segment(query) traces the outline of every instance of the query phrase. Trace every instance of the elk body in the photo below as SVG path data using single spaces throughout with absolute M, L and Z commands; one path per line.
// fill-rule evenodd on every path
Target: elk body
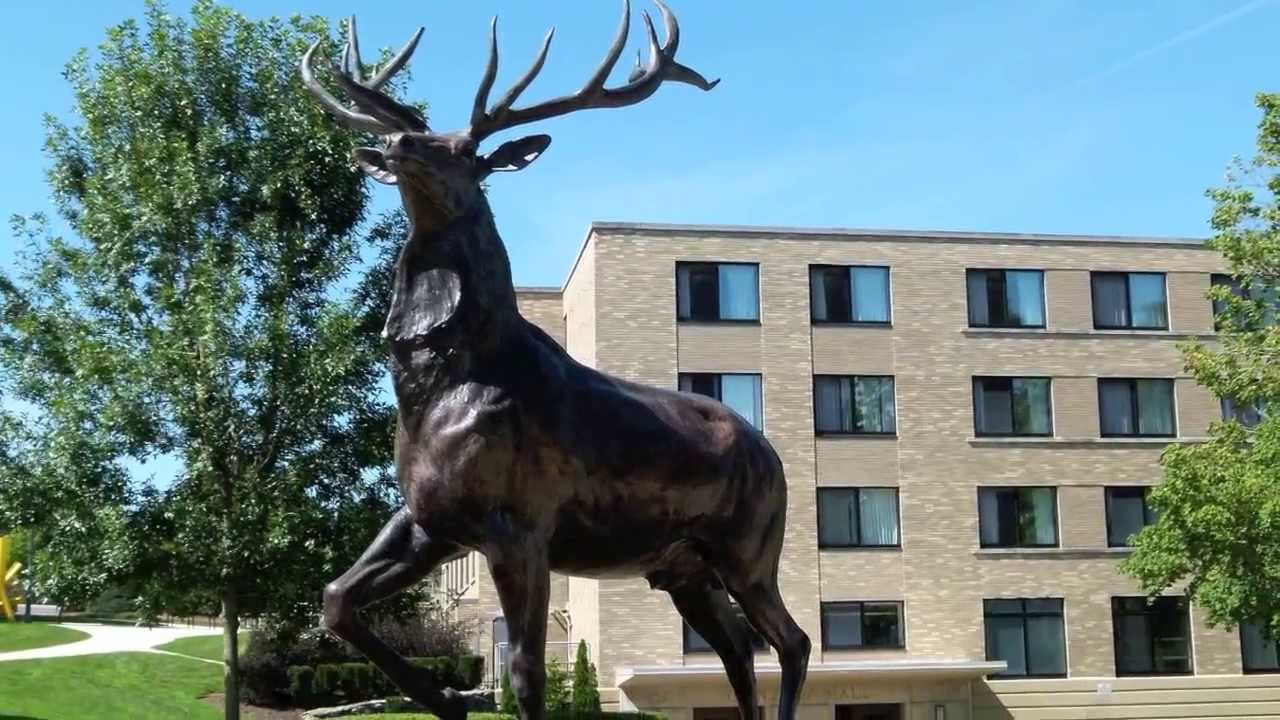
M 778 654 L 782 674 L 778 720 L 792 720 L 806 671 L 811 642 L 786 610 L 776 581 L 786 519 L 786 485 L 781 461 L 763 435 L 731 410 L 708 398 L 626 382 L 583 366 L 519 313 L 505 249 L 480 183 L 492 172 L 523 169 L 548 147 L 551 138 L 540 134 L 505 143 L 488 155 L 477 154 L 478 144 L 497 131 L 587 108 L 617 107 L 641 102 L 669 80 L 709 90 L 716 85 L 674 60 L 679 40 L 678 21 L 659 0 L 667 41 L 661 44 L 646 12 L 651 59 L 618 88 L 604 86 L 625 45 L 631 16 L 626 2 L 620 27 L 606 58 L 579 92 L 524 108 L 512 107 L 543 66 L 553 34 L 549 32 L 532 66 L 495 105 L 487 106 L 497 67 L 496 30 L 468 129 L 447 134 L 431 132 L 421 114 L 378 91 L 412 54 L 422 30 L 374 77 L 363 77 L 353 20 L 336 81 L 353 104 L 341 104 L 318 83 L 311 70 L 314 45 L 302 60 L 303 80 L 332 116 L 353 129 L 379 135 L 384 147 L 357 149 L 357 161 L 377 181 L 398 186 L 411 228 L 395 268 L 394 295 L 384 331 L 399 409 L 396 439 L 396 472 L 405 503 L 355 565 L 324 589 L 324 623 L 363 653 L 405 692 L 445 720 L 465 717 L 466 700 L 396 654 L 359 621 L 357 609 L 409 587 L 441 564 L 476 549 L 486 557 L 508 626 L 512 684 L 524 719 L 543 717 L 545 635 L 550 571 L 589 577 L 642 577 L 670 595 L 681 616 L 716 650 L 725 667 L 744 718 L 756 717 L 756 690 L 749 630 L 732 609 L 730 596 Z

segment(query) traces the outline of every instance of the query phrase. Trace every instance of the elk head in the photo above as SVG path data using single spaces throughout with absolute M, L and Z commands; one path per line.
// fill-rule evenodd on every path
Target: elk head
M 630 25 L 629 0 L 624 0 L 622 21 L 606 57 L 577 92 L 526 107 L 513 107 L 522 92 L 531 84 L 543 67 L 555 30 L 551 28 L 531 66 L 493 106 L 487 105 L 498 67 L 497 20 L 492 21 L 489 60 L 477 91 L 468 129 L 446 133 L 434 133 L 419 112 L 379 91 L 409 59 L 423 32 L 420 28 L 403 48 L 369 80 L 363 77 L 354 17 L 349 21 L 347 45 L 334 79 L 353 103 L 349 107 L 336 100 L 314 77 L 311 60 L 320 42 L 309 48 L 300 65 L 303 82 L 334 117 L 351 129 L 381 136 L 382 148 L 359 148 L 354 155 L 364 171 L 379 182 L 399 185 L 407 212 L 417 226 L 441 225 L 466 212 L 480 200 L 482 182 L 490 173 L 521 170 L 532 162 L 551 144 L 549 135 L 532 135 L 504 143 L 489 154 L 479 154 L 478 147 L 488 137 L 503 130 L 585 109 L 621 107 L 645 101 L 665 81 L 683 82 L 710 91 L 717 83 L 674 61 L 679 42 L 679 27 L 676 18 L 662 0 L 655 0 L 666 26 L 666 43 L 660 43 L 650 14 L 643 13 L 650 43 L 650 58 L 643 66 L 637 53 L 636 65 L 625 84 L 612 89 L 604 86 L 625 47 Z

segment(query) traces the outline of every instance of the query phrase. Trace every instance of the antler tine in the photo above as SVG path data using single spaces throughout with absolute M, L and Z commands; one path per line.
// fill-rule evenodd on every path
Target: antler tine
M 622 22 L 607 55 L 582 88 L 575 93 L 521 108 L 509 107 L 541 68 L 551 36 L 550 32 L 533 66 L 489 113 L 484 112 L 483 105 L 496 73 L 497 56 L 496 30 L 491 43 L 490 63 L 478 92 L 469 133 L 475 143 L 501 130 L 585 109 L 620 107 L 638 103 L 648 98 L 666 81 L 686 83 L 706 91 L 714 88 L 719 81 L 708 81 L 699 73 L 675 61 L 674 56 L 679 44 L 679 26 L 675 16 L 662 0 L 654 0 L 663 16 L 667 36 L 665 45 L 660 43 L 651 16 L 646 12 L 644 18 L 649 39 L 651 56 L 647 67 L 637 67 L 622 87 L 608 88 L 605 84 L 625 46 L 630 24 L 630 2 L 624 0 Z
M 586 94 L 602 91 L 609 75 L 612 71 L 624 49 L 628 38 L 630 25 L 630 0 L 623 0 L 623 11 L 621 20 L 613 42 L 604 59 L 582 89 L 579 94 Z
M 322 41 L 316 41 L 304 55 L 300 64 L 301 77 L 305 87 L 316 97 L 327 111 L 342 123 L 353 129 L 379 135 L 385 135 L 394 132 L 380 121 L 371 116 L 351 110 L 338 101 L 315 79 L 312 67 L 312 57 Z
M 363 82 L 363 76 L 362 61 L 359 48 L 357 28 L 355 15 L 350 15 L 348 22 L 348 35 L 346 47 L 343 55 L 342 68 L 351 79 L 358 83 Z
M 551 27 L 546 34 L 540 49 L 529 69 L 517 81 L 499 100 L 495 106 L 487 114 L 494 119 L 499 119 L 512 106 L 519 96 L 532 82 L 540 72 L 548 55 L 550 46 L 554 36 L 555 28 Z
M 412 55 L 425 29 L 420 27 L 392 59 L 364 85 L 372 90 L 378 90 L 384 85 L 405 65 Z
M 495 15 L 491 20 L 490 49 L 486 69 L 479 84 L 474 101 L 471 119 L 471 126 L 475 127 L 483 123 L 487 117 L 486 108 L 490 91 L 495 80 L 498 66 L 497 16 Z

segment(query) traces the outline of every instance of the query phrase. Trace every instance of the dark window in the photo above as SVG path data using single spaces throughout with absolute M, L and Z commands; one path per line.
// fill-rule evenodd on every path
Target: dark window
M 896 434 L 896 415 L 894 397 L 894 379 L 889 376 L 814 376 L 814 390 L 815 426 L 818 434 Z
M 1050 383 L 1049 378 L 1007 377 L 974 377 L 973 382 L 975 431 L 978 436 L 1011 436 L 1015 435 L 1048 436 L 1053 434 Z
M 1183 597 L 1166 596 L 1156 598 L 1149 605 L 1146 597 L 1112 597 L 1113 625 L 1117 675 L 1142 675 L 1189 674 L 1193 671 L 1190 650 L 1188 604 Z
M 1150 487 L 1107 487 L 1105 491 L 1105 506 L 1108 547 L 1126 547 L 1131 545 L 1131 537 L 1137 533 L 1144 527 L 1157 521 L 1156 514 L 1149 502 Z
M 984 599 L 984 618 L 987 660 L 1007 662 L 1007 670 L 992 677 L 1063 677 L 1067 673 L 1062 599 L 1047 598 L 1043 599 Z
M 1268 404 L 1265 399 L 1258 399 L 1251 403 L 1238 403 L 1229 398 L 1221 398 L 1221 405 L 1223 420 L 1234 421 L 1246 427 L 1255 427 L 1261 423 L 1266 414 Z
M 692 653 L 715 652 L 710 644 L 686 622 L 682 622 L 684 653 Z M 747 620 L 745 614 L 739 606 L 735 604 L 732 607 L 740 620 L 745 624 L 749 631 L 752 647 L 756 650 L 767 650 L 767 645 L 765 641 Z
M 1092 291 L 1094 326 L 1099 329 L 1155 329 L 1164 330 L 1168 328 L 1165 285 L 1165 275 L 1161 273 L 1094 272 L 1092 276 Z
M 1240 628 L 1243 670 L 1247 673 L 1273 673 L 1280 672 L 1280 655 L 1275 640 L 1266 637 L 1261 623 L 1241 623 Z
M 677 263 L 677 291 L 678 319 L 684 321 L 756 321 L 759 317 L 758 288 L 758 265 L 739 263 Z
M 718 400 L 736 412 L 758 429 L 763 429 L 762 389 L 761 376 L 757 374 L 680 373 L 678 379 L 679 390 L 704 395 Z
M 890 320 L 889 268 L 870 266 L 810 266 L 811 320 L 816 323 L 864 323 L 887 324 Z
M 1098 384 L 1101 433 L 1103 437 L 1172 437 L 1177 434 L 1174 416 L 1173 381 L 1168 379 L 1145 379 L 1099 379 Z
M 823 602 L 821 606 L 821 630 L 823 647 L 828 650 L 849 649 L 903 648 L 902 615 L 902 602 Z
M 900 545 L 899 528 L 898 489 L 894 488 L 818 488 L 818 524 L 819 546 L 825 548 L 856 547 L 895 547 Z
M 1043 272 L 1038 270 L 969 269 L 967 273 L 967 290 L 970 327 L 1044 328 L 1045 324 L 1043 282 Z
M 848 705 L 835 705 L 834 720 L 903 720 L 902 708 L 901 704 L 869 703 L 861 703 Z
M 978 489 L 980 537 L 980 543 L 983 548 L 1002 547 L 1054 547 L 1058 544 L 1056 520 L 1056 489 L 1049 487 L 984 487 Z

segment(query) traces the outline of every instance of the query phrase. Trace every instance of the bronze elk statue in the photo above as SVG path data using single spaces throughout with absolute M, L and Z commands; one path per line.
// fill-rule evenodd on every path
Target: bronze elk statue
M 631 8 L 624 2 L 622 22 L 605 59 L 576 93 L 525 107 L 514 105 L 542 68 L 553 36 L 549 31 L 532 65 L 495 104 L 487 104 L 498 66 L 496 20 L 488 60 L 466 130 L 434 133 L 419 112 L 379 91 L 413 53 L 422 29 L 375 75 L 364 77 L 353 21 L 334 80 L 351 105 L 336 100 L 313 76 L 314 44 L 301 61 L 301 78 L 329 114 L 351 129 L 381 137 L 382 147 L 356 149 L 356 161 L 374 180 L 398 186 L 411 227 L 394 269 L 394 292 L 385 329 L 398 408 L 395 450 L 396 475 L 405 503 L 354 566 L 324 589 L 324 625 L 364 654 L 409 696 L 445 720 L 465 718 L 468 698 L 435 682 L 388 647 L 359 620 L 356 610 L 418 582 L 443 563 L 475 550 L 486 557 L 508 626 L 512 684 L 523 719 L 542 719 L 545 684 L 544 652 L 551 572 L 598 578 L 641 577 L 670 595 L 681 616 L 716 650 L 725 667 L 744 719 L 756 717 L 756 689 L 750 632 L 731 606 L 730 597 L 777 653 L 782 673 L 778 720 L 793 720 L 812 643 L 786 609 L 776 580 L 786 521 L 787 489 L 782 462 L 763 435 L 737 414 L 710 398 L 627 382 L 582 365 L 518 312 L 509 261 L 481 184 L 493 172 L 522 170 L 550 145 L 546 134 L 506 142 L 487 155 L 479 145 L 496 132 L 580 110 L 636 105 L 670 80 L 709 90 L 716 85 L 674 59 L 681 38 L 677 18 L 657 0 L 665 24 L 666 42 L 660 42 L 651 17 L 645 13 L 651 57 L 617 88 L 605 85 L 627 42 Z

